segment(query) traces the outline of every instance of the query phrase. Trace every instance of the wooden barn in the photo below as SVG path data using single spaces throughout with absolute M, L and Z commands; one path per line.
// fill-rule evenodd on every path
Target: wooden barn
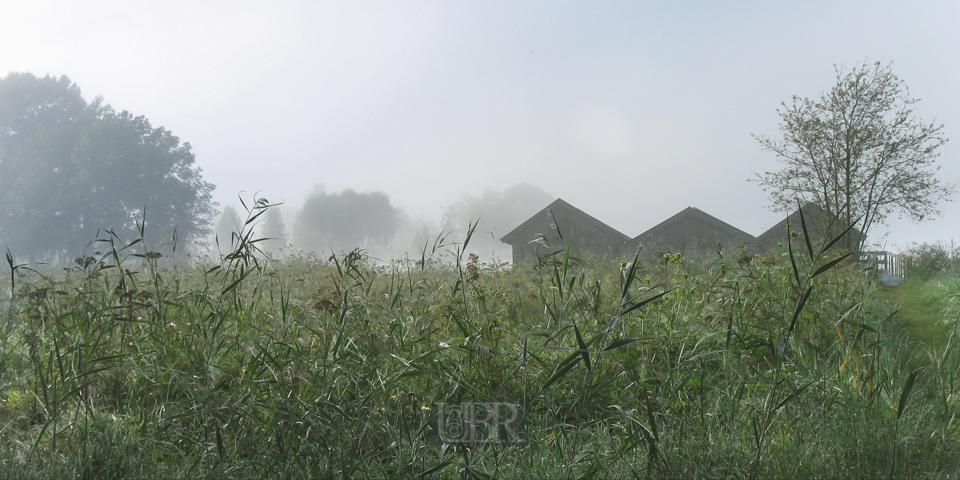
M 513 263 L 532 262 L 541 256 L 560 251 L 569 246 L 572 256 L 581 258 L 593 256 L 630 256 L 642 245 L 644 257 L 666 252 L 683 252 L 689 254 L 709 254 L 717 250 L 743 246 L 751 250 L 773 250 L 786 243 L 788 222 L 793 232 L 802 233 L 799 209 L 756 238 L 751 235 L 696 208 L 689 207 L 632 239 L 562 200 L 558 199 L 516 228 L 502 237 L 501 241 L 512 246 Z M 830 225 L 830 216 L 815 203 L 802 206 L 809 233 L 817 246 L 827 234 L 838 235 L 845 227 L 840 225 Z M 850 234 L 852 243 L 856 248 L 865 236 L 854 228 Z
M 642 245 L 645 256 L 652 255 L 663 251 L 705 254 L 713 252 L 720 248 L 728 248 L 740 245 L 754 246 L 756 240 L 753 236 L 696 208 L 689 207 L 634 238 L 629 245 L 632 250 Z
M 841 233 L 847 226 L 840 223 L 831 225 L 831 217 L 827 212 L 817 205 L 812 203 L 808 203 L 802 207 L 805 220 L 813 245 L 819 245 L 827 235 L 833 236 Z M 800 209 L 798 209 L 759 236 L 757 242 L 761 249 L 767 250 L 776 248 L 780 245 L 786 246 L 787 232 L 787 224 L 790 223 L 790 231 L 802 234 L 802 227 L 800 217 Z M 850 241 L 854 248 L 858 248 L 861 242 L 866 237 L 854 227 L 848 235 L 852 237 Z
M 536 261 L 538 255 L 546 255 L 570 247 L 571 256 L 582 258 L 590 256 L 615 256 L 623 254 L 625 245 L 631 240 L 627 236 L 562 200 L 558 199 L 501 238 L 502 242 L 511 245 L 513 264 Z

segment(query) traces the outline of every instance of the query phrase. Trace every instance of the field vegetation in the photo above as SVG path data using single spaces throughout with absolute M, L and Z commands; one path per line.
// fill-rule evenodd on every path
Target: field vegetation
M 930 281 L 941 285 L 928 305 L 930 329 L 918 337 L 899 309 L 907 302 L 828 244 L 798 242 L 783 251 L 760 256 L 731 249 L 705 259 L 669 252 L 650 259 L 576 260 L 561 251 L 536 265 L 509 268 L 462 254 L 467 242 L 447 244 L 442 236 L 426 244 L 420 258 L 377 263 L 359 251 L 328 257 L 293 253 L 279 260 L 260 254 L 250 229 L 264 209 L 256 207 L 222 259 L 175 262 L 107 233 L 93 245 L 99 251 L 58 272 L 18 265 L 9 254 L 0 337 L 0 478 L 693 478 L 913 478 L 960 473 L 960 356 L 957 352 L 960 280 L 949 268 L 904 284 L 920 293 Z M 512 399 L 526 406 L 526 445 L 442 446 L 433 431 L 434 402 L 451 398 Z

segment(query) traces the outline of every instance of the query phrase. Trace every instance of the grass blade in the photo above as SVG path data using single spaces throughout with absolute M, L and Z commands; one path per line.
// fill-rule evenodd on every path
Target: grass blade
M 583 339 L 578 327 L 574 325 L 574 330 L 580 353 L 583 358 L 586 367 L 588 371 L 592 371 L 589 353 L 587 346 Z
M 634 343 L 640 341 L 650 341 L 655 339 L 652 337 L 640 337 L 636 338 L 631 338 L 615 340 L 601 351 L 609 351 L 617 349 L 629 344 Z
M 812 291 L 812 286 L 808 286 L 804 291 L 797 303 L 788 331 L 788 335 L 792 334 L 795 328 L 796 323 L 801 312 Z
M 577 351 L 569 356 L 559 364 L 554 372 L 545 383 L 543 387 L 541 387 L 541 391 L 545 391 L 549 387 L 560 379 L 582 359 L 581 355 Z
M 418 475 L 418 478 L 423 478 L 428 476 L 436 472 L 453 463 L 453 460 L 446 460 L 431 468 L 422 472 L 422 473 Z
M 640 251 L 638 251 L 625 276 L 621 269 L 621 306 L 626 304 L 629 297 L 630 288 L 636 276 L 636 272 L 639 261 Z
M 801 206 L 798 210 L 805 243 L 808 253 L 809 258 L 812 262 L 814 260 L 814 256 L 812 242 L 808 230 L 806 223 L 805 216 L 803 211 Z
M 825 253 L 827 251 L 837 243 L 851 231 L 854 227 L 859 218 L 857 218 L 841 233 L 835 237 L 825 244 L 821 250 L 821 253 Z
M 916 370 L 911 373 L 906 382 L 901 393 L 898 404 L 897 413 L 897 420 L 900 419 L 905 409 L 914 383 L 917 376 L 917 372 Z
M 787 227 L 787 241 L 788 253 L 797 287 L 799 288 L 802 284 L 800 279 L 799 270 L 796 263 L 795 259 L 795 255 L 792 246 L 792 237 L 790 228 L 790 224 L 788 222 Z
M 668 294 L 675 289 L 671 289 L 666 291 L 642 301 L 628 308 L 619 314 L 621 316 L 634 311 Z
M 852 255 L 855 252 L 849 252 L 825 264 L 819 268 L 812 274 L 810 278 L 814 278 L 827 271 L 831 269 L 836 265 Z

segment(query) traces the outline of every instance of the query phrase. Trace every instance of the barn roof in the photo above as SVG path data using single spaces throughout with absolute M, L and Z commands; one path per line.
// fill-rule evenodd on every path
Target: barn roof
M 801 232 L 800 209 L 797 209 L 792 213 L 757 237 L 758 241 L 765 243 L 772 243 L 773 239 L 784 236 L 788 222 L 793 226 L 792 231 Z M 830 214 L 823 209 L 819 205 L 812 203 L 806 203 L 801 207 L 803 211 L 805 220 L 809 228 L 815 229 L 818 231 L 824 227 L 831 221 Z M 858 229 L 854 228 L 850 231 L 857 239 L 861 239 L 865 236 Z M 838 223 L 839 230 L 845 229 L 847 225 L 842 225 Z
M 694 207 L 687 207 L 687 208 L 660 223 L 641 234 L 637 236 L 634 240 L 641 240 L 646 237 L 654 237 L 670 228 L 676 224 L 688 219 L 693 219 L 707 225 L 717 231 L 745 240 L 754 240 L 753 236 Z
M 524 238 L 518 238 L 526 229 L 532 225 L 549 212 L 562 212 L 570 215 L 593 226 L 606 235 L 610 236 L 623 242 L 630 241 L 629 237 L 561 199 L 557 199 L 539 212 L 508 233 L 501 237 L 501 242 L 513 245 L 517 242 L 525 244 L 530 239 Z

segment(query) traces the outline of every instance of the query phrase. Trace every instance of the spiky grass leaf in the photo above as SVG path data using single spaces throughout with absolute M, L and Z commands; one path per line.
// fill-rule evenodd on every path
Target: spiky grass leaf
M 918 373 L 915 369 L 909 376 L 904 386 L 899 399 L 897 411 L 897 420 L 900 419 L 905 409 L 913 386 Z
M 800 314 L 812 291 L 813 286 L 807 286 L 797 303 L 788 331 L 788 335 L 792 334 L 795 328 L 798 319 Z
M 804 238 L 805 245 L 807 249 L 808 254 L 810 261 L 814 261 L 814 255 L 812 243 L 806 223 L 805 216 L 801 206 L 798 211 L 800 217 L 802 230 Z
M 650 341 L 655 339 L 652 337 L 639 337 L 637 338 L 629 338 L 616 340 L 612 342 L 606 347 L 601 351 L 609 351 L 617 349 L 629 344 L 642 341 Z
M 788 253 L 797 287 L 798 289 L 802 283 L 800 277 L 799 270 L 796 263 L 794 251 L 792 245 L 793 245 L 791 232 L 790 228 L 790 224 L 788 222 L 787 227 L 787 241 Z
M 800 392 L 807 388 L 808 384 L 798 389 L 796 388 L 792 381 L 788 378 L 784 378 L 784 382 L 787 384 L 791 391 L 792 392 L 788 395 L 771 410 L 771 413 L 775 413 L 787 403 L 790 399 L 794 399 L 804 413 L 807 413 L 800 397 Z
M 567 373 L 583 358 L 579 352 L 575 352 L 566 358 L 558 364 L 554 372 L 547 380 L 540 391 L 544 391 L 560 379 Z
M 640 251 L 638 250 L 633 261 L 630 263 L 630 267 L 625 276 L 621 268 L 621 307 L 628 302 L 630 289 L 634 280 L 636 277 L 636 273 L 639 262 Z
M 874 328 L 870 326 L 863 323 L 854 323 L 853 326 L 855 326 L 867 331 L 874 333 L 878 333 L 878 331 Z
M 552 210 L 548 210 L 548 213 L 552 229 L 556 232 L 560 240 L 563 241 L 564 239 L 559 225 L 554 214 L 553 214 Z
M 9 248 L 6 248 L 5 256 L 8 266 L 10 270 L 10 280 L 11 284 L 10 297 L 12 302 L 15 290 L 16 284 L 16 272 L 21 265 L 15 265 L 13 256 Z
M 424 471 L 418 475 L 418 478 L 423 478 L 428 476 L 440 470 L 453 463 L 455 460 L 446 460 L 433 467 L 429 469 Z
M 578 327 L 575 324 L 573 328 L 574 329 L 575 335 L 581 355 L 585 363 L 588 372 L 592 372 L 591 363 L 587 346 L 583 339 Z
M 828 242 L 821 248 L 820 253 L 824 253 L 827 251 L 837 243 L 851 231 L 856 223 L 859 219 L 859 217 L 843 230 L 843 232 L 836 236 Z
M 675 289 L 670 289 L 640 302 L 628 308 L 619 314 L 619 316 L 625 315 L 638 309 L 658 299 L 659 299 L 673 291 Z
M 849 252 L 835 259 L 828 262 L 820 267 L 811 275 L 811 279 L 815 278 L 821 274 L 828 271 L 841 262 L 846 259 L 850 257 L 855 252 Z
M 479 217 L 476 222 L 468 223 L 468 229 L 464 241 L 461 248 L 465 251 L 471 240 L 477 227 L 479 222 Z
M 97 380 L 91 380 L 76 387 L 60 396 L 56 401 L 56 407 L 59 411 L 59 405 L 69 398 L 74 396 L 93 384 Z

